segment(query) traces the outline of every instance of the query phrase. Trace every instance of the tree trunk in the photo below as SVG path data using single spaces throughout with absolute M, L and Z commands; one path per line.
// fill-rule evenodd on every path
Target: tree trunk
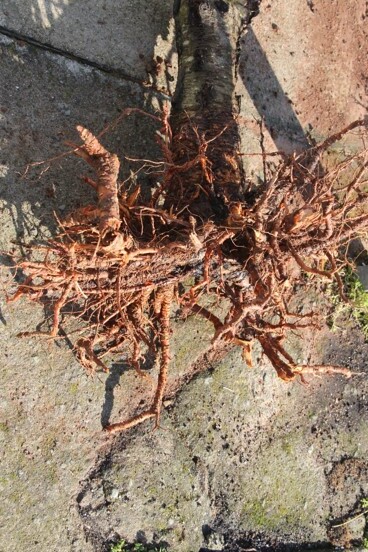
M 174 9 L 179 60 L 178 81 L 173 101 L 171 120 L 173 135 L 172 149 L 174 160 L 177 165 L 188 166 L 181 174 L 172 176 L 177 180 L 177 186 L 170 185 L 166 206 L 174 207 L 178 211 L 185 207 L 193 214 L 220 221 L 225 219 L 233 202 L 237 202 L 241 198 L 242 167 L 239 155 L 239 136 L 236 121 L 239 108 L 234 92 L 238 61 L 238 44 L 245 20 L 245 8 L 239 2 L 218 0 L 177 0 Z M 187 163 L 196 158 L 196 165 Z

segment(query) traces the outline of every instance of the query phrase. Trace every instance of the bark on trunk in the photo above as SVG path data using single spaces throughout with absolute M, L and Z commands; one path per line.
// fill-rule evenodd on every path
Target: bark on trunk
M 173 134 L 173 150 L 175 163 L 184 166 L 183 171 L 172 176 L 177 180 L 176 186 L 170 185 L 167 205 L 179 210 L 188 205 L 188 210 L 204 218 L 225 219 L 230 205 L 241 198 L 242 170 L 239 155 L 239 136 L 236 121 L 238 106 L 234 91 L 238 59 L 238 40 L 244 23 L 245 9 L 240 3 L 234 1 L 212 0 L 177 0 L 174 10 L 179 60 L 179 70 L 178 81 L 173 103 L 171 118 Z M 196 158 L 196 165 L 190 164 L 185 169 L 185 164 Z

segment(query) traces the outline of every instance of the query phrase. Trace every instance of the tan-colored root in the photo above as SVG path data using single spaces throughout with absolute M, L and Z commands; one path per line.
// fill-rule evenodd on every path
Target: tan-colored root
M 160 367 L 156 389 L 152 405 L 149 409 L 125 421 L 116 423 L 109 425 L 104 428 L 108 433 L 114 433 L 131 428 L 150 418 L 155 417 L 155 428 L 159 427 L 161 408 L 167 383 L 169 363 L 170 363 L 170 310 L 174 296 L 174 290 L 173 286 L 165 286 L 157 290 L 154 306 L 155 315 L 157 315 L 160 327 L 160 335 L 159 337 L 161 349 L 161 358 Z
M 84 144 L 75 151 L 76 155 L 84 159 L 87 163 L 91 165 L 96 172 L 98 177 L 97 187 L 98 199 L 98 206 L 99 230 L 103 236 L 108 232 L 116 233 L 119 229 L 121 223 L 119 211 L 118 190 L 117 185 L 120 163 L 117 155 L 109 153 L 99 142 L 95 136 L 87 129 L 79 125 L 77 129 Z

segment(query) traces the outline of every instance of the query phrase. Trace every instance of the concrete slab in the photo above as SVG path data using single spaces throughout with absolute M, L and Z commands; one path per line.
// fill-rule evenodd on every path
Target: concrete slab
M 124 539 L 128 542 L 166 543 L 169 550 L 180 552 L 207 550 L 242 550 L 256 535 L 264 537 L 271 547 L 326 542 L 333 537 L 326 532 L 331 519 L 344 519 L 362 496 L 368 494 L 368 465 L 365 460 L 368 452 L 368 417 L 363 411 L 364 397 L 368 390 L 367 380 L 360 380 L 359 384 L 338 378 L 311 381 L 310 387 L 303 387 L 298 384 L 287 386 L 279 380 L 267 362 L 263 363 L 259 350 L 254 350 L 254 357 L 257 368 L 252 371 L 245 368 L 240 351 L 235 351 L 215 367 L 213 374 L 207 374 L 190 383 L 179 396 L 174 407 L 164 414 L 162 421 L 163 431 L 152 434 L 143 426 L 117 440 L 108 461 L 87 480 L 79 498 L 87 532 L 97 551 L 109 549 L 109 544 Z M 328 360 L 328 356 L 342 363 L 351 358 L 350 364 L 363 369 L 368 346 L 359 341 L 359 333 L 350 331 L 351 344 L 344 340 L 345 351 L 341 352 L 341 336 L 326 335 L 323 341 L 313 343 L 314 358 Z M 340 463 L 342 453 L 349 461 Z M 208 546 L 216 540 L 218 548 Z M 365 528 L 360 527 L 359 540 Z
M 0 452 L 1 462 L 0 485 L 0 550 L 61 551 L 88 552 L 91 548 L 85 542 L 80 518 L 74 505 L 79 482 L 94 464 L 96 452 L 104 448 L 104 440 L 101 431 L 101 420 L 112 409 L 114 384 L 109 378 L 87 378 L 76 361 L 72 351 L 65 343 L 16 338 L 19 332 L 35 329 L 43 318 L 42 309 L 25 302 L 6 305 L 3 291 L 1 295 L 0 350 L 1 389 L 0 394 Z M 42 241 L 55 227 L 54 211 L 61 217 L 75 204 L 88 204 L 92 198 L 91 191 L 78 180 L 78 173 L 85 174 L 85 167 L 76 159 L 68 157 L 30 169 L 25 177 L 21 177 L 28 163 L 57 156 L 66 149 L 62 142 L 67 138 L 75 139 L 74 127 L 79 122 L 96 131 L 115 118 L 123 107 L 141 105 L 150 101 L 139 86 L 110 77 L 94 69 L 4 38 L 0 45 L 0 157 L 1 253 L 10 249 L 26 251 L 26 245 L 33 237 Z M 132 117 L 116 132 L 106 136 L 106 144 L 121 156 L 124 152 L 136 156 L 140 147 L 147 148 L 149 127 L 138 118 Z M 8 259 L 2 255 L 1 284 L 6 289 L 11 274 L 7 267 Z M 124 404 L 129 403 L 125 388 L 119 397 Z
M 163 0 L 159 2 L 149 2 L 142 0 L 2 0 L 0 8 L 0 25 L 9 29 L 31 37 L 39 41 L 53 46 L 116 70 L 143 81 L 147 79 L 153 58 L 159 54 L 163 59 L 171 60 L 173 53 L 172 45 L 173 39 L 172 0 Z
M 87 378 L 67 343 L 36 339 L 19 339 L 17 333 L 36 329 L 43 319 L 42 309 L 23 301 L 8 305 L 2 292 L 0 308 L 0 368 L 2 384 L 0 394 L 0 428 L 1 458 L 0 490 L 2 498 L 0 509 L 0 550 L 27 548 L 31 552 L 55 551 L 86 552 L 93 549 L 85 541 L 83 524 L 78 513 L 76 498 L 80 490 L 79 483 L 93 467 L 99 454 L 104 455 L 106 442 L 101 425 L 130 416 L 144 396 L 148 401 L 153 391 L 117 359 L 112 359 L 111 374 Z M 26 253 L 30 240 L 42 241 L 56 229 L 55 213 L 60 218 L 79 205 L 93 202 L 93 191 L 77 177 L 90 171 L 76 157 L 60 155 L 69 149 L 62 144 L 64 140 L 76 140 L 75 125 L 82 124 L 98 133 L 126 107 L 159 108 L 162 98 L 136 84 L 114 77 L 89 66 L 2 36 L 0 43 L 0 195 L 1 221 L 0 250 Z M 122 178 L 137 166 L 123 161 L 124 157 L 141 157 L 142 152 L 152 158 L 157 154 L 154 137 L 155 127 L 144 117 L 133 115 L 104 137 L 104 144 L 122 159 Z M 208 345 L 210 338 L 208 324 L 194 322 L 187 324 L 179 323 L 173 339 L 173 349 L 176 353 L 172 368 L 172 376 L 184 374 L 188 364 Z M 2 254 L 1 281 L 3 291 L 10 289 L 12 274 L 7 256 Z
M 74 204 L 92 199 L 88 186 L 75 185 L 76 166 L 83 172 L 84 168 L 79 162 L 71 157 L 62 157 L 54 163 L 46 163 L 27 172 L 27 164 L 47 160 L 68 150 L 63 144 L 66 139 L 77 141 L 76 124 L 83 124 L 95 132 L 102 130 L 106 124 L 113 121 L 125 107 L 151 106 L 152 95 L 136 85 L 117 78 L 109 77 L 104 73 L 60 56 L 49 53 L 3 37 L 1 51 L 1 111 L 0 115 L 2 163 L 0 185 L 3 204 L 9 215 L 5 226 L 12 235 L 34 237 L 54 222 L 53 211 L 68 212 Z M 151 147 L 152 151 L 154 128 L 148 125 L 146 117 L 133 115 L 106 136 L 106 145 L 123 159 L 125 155 L 137 157 L 141 151 Z M 24 210 L 32 214 L 34 220 L 28 222 Z M 9 236 L 3 232 L 1 244 L 2 248 Z M 47 171 L 47 183 L 40 177 Z M 128 163 L 122 162 L 123 170 L 127 171 Z M 26 179 L 19 178 L 26 172 Z
M 262 176 L 262 164 L 259 153 L 280 150 L 289 153 L 302 150 L 313 140 L 320 141 L 328 135 L 341 129 L 351 122 L 366 115 L 368 103 L 368 89 L 366 83 L 368 64 L 366 53 L 367 33 L 367 21 L 366 4 L 364 0 L 349 3 L 342 1 L 316 0 L 312 2 L 297 0 L 287 4 L 281 0 L 269 2 L 260 2 L 260 14 L 254 18 L 242 41 L 237 93 L 241 99 L 241 120 L 243 152 L 248 155 L 253 152 L 258 155 L 244 158 L 249 178 L 254 174 Z M 351 134 L 346 147 L 353 149 L 362 145 L 360 139 Z

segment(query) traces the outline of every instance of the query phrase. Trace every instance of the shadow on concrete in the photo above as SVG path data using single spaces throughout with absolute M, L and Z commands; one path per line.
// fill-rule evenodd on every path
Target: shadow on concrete
M 105 392 L 104 401 L 101 414 L 101 426 L 106 427 L 110 422 L 110 417 L 113 410 L 114 402 L 114 391 L 116 387 L 120 385 L 120 379 L 124 373 L 128 371 L 130 368 L 127 364 L 119 363 L 114 363 L 111 367 L 107 378 L 105 382 Z
M 57 224 L 53 211 L 61 218 L 70 210 L 93 201 L 93 192 L 78 180 L 78 175 L 88 172 L 82 162 L 71 157 L 63 158 L 31 169 L 25 178 L 20 178 L 29 163 L 55 157 L 64 150 L 63 141 L 72 138 L 78 140 L 73 132 L 76 124 L 83 124 L 97 132 L 116 117 L 125 107 L 136 106 L 148 109 L 155 95 L 157 105 L 162 105 L 163 99 L 154 92 L 118 77 L 114 77 L 56 53 L 54 58 L 36 46 L 27 46 L 18 39 L 13 45 L 8 45 L 8 61 L 2 56 L 2 68 L 0 131 L 3 136 L 0 164 L 0 199 L 3 209 L 8 215 L 8 224 L 15 227 L 17 246 L 30 237 L 39 239 L 48 234 L 46 230 L 55 231 Z M 242 62 L 239 73 L 264 125 L 270 133 L 278 149 L 288 153 L 307 148 L 308 140 L 289 99 L 283 89 L 250 25 L 244 38 Z M 68 28 L 83 27 L 83 20 L 75 20 L 75 7 L 67 0 L 33 0 L 22 4 L 22 18 L 57 35 L 59 27 Z M 106 135 L 106 145 L 123 159 L 125 154 L 133 156 L 147 150 L 155 151 L 154 132 L 147 120 L 139 120 L 139 116 L 135 116 L 125 122 L 113 133 Z M 146 5 L 145 0 L 138 0 L 134 7 L 147 31 L 144 38 L 145 55 L 139 59 L 143 69 L 153 57 L 158 37 L 168 39 L 168 22 L 152 15 L 152 10 L 143 9 Z M 92 2 L 93 19 L 96 23 L 94 31 L 98 42 L 100 33 L 106 36 L 104 24 L 106 7 L 104 2 Z M 131 0 L 123 0 L 117 12 L 117 19 L 131 7 Z M 123 163 L 123 178 L 129 173 L 129 164 Z M 140 46 L 139 39 L 132 49 Z M 124 36 L 124 19 L 121 32 Z M 110 0 L 110 9 L 115 3 Z
M 101 413 L 101 424 L 103 428 L 110 423 L 110 418 L 114 405 L 114 391 L 116 387 L 120 385 L 120 380 L 123 374 L 134 369 L 131 364 L 122 362 L 114 362 L 110 369 L 109 374 L 105 382 L 105 392 L 104 401 Z M 155 355 L 153 351 L 148 350 L 142 357 L 140 368 L 143 372 L 148 374 L 153 368 L 155 360 Z
M 159 14 L 168 12 L 167 7 L 147 8 L 146 0 L 138 0 L 132 4 L 131 0 L 88 2 L 89 10 L 79 7 L 80 19 L 75 17 L 77 3 L 72 3 L 67 0 L 31 0 L 26 2 L 14 2 L 14 6 L 7 9 L 20 21 L 30 21 L 44 33 L 49 44 L 43 45 L 39 37 L 33 39 L 27 26 L 23 39 L 20 30 L 0 29 L 0 46 L 5 54 L 0 57 L 0 205 L 6 226 L 0 239 L 0 249 L 9 249 L 11 240 L 21 249 L 22 243 L 32 239 L 43 240 L 58 227 L 55 214 L 61 219 L 71 210 L 94 201 L 94 193 L 78 177 L 89 172 L 88 168 L 75 157 L 61 157 L 48 162 L 67 150 L 64 140 L 80 141 L 74 130 L 77 124 L 83 124 L 97 134 L 126 107 L 140 107 L 149 111 L 155 98 L 155 107 L 162 105 L 166 97 L 154 89 L 142 85 L 144 78 L 153 79 L 148 73 L 147 62 L 154 57 L 157 40 L 168 38 L 168 20 Z M 107 4 L 110 10 L 116 5 L 116 18 L 110 17 L 113 22 L 122 21 L 121 35 L 134 35 L 134 28 L 124 29 L 124 18 L 134 6 L 136 20 L 147 30 L 141 41 L 137 35 L 131 48 L 136 54 L 141 79 L 133 76 L 130 81 L 104 62 L 100 64 L 74 55 L 72 46 L 64 55 L 60 48 L 51 46 L 54 36 L 60 36 L 60 29 L 81 29 L 82 36 L 91 17 L 95 22 L 93 29 L 95 40 L 102 42 L 110 36 L 105 27 Z M 124 156 L 141 157 L 142 149 L 154 158 L 158 153 L 154 137 L 155 127 L 144 117 L 133 115 L 116 129 L 105 136 L 104 143 L 123 160 Z M 137 166 L 124 162 L 122 169 L 123 180 Z M 94 43 L 90 42 L 89 49 L 94 54 Z M 47 161 L 35 167 L 31 163 Z M 113 36 L 108 39 L 116 42 L 118 38 Z M 8 2 L 0 11 L 5 13 Z
M 158 2 L 147 2 L 147 0 L 83 0 L 82 2 L 71 0 L 2 0 L 0 11 L 0 20 L 1 28 L 27 35 L 30 39 L 74 55 L 91 63 L 96 63 L 111 71 L 116 70 L 129 79 L 141 79 L 146 77 L 146 64 L 152 60 L 153 49 L 158 40 L 166 41 L 170 32 L 170 15 L 172 0 L 162 0 Z
M 288 154 L 306 149 L 310 143 L 300 123 L 290 100 L 284 91 L 265 54 L 251 26 L 250 25 L 244 37 L 242 49 L 244 51 L 239 69 L 239 75 L 242 79 L 245 87 L 256 108 L 261 119 L 272 138 L 278 150 Z
M 324 552 L 328 552 L 333 550 L 333 546 L 328 542 L 319 542 L 291 543 L 285 544 L 278 542 L 271 542 L 266 534 L 253 532 L 250 534 L 238 533 L 235 531 L 222 534 L 220 525 L 218 532 L 207 525 L 203 525 L 202 530 L 205 542 L 209 545 L 200 548 L 199 552 L 213 552 L 219 549 L 219 542 L 222 544 L 221 548 L 222 552 L 242 552 L 246 551 L 269 552 Z

